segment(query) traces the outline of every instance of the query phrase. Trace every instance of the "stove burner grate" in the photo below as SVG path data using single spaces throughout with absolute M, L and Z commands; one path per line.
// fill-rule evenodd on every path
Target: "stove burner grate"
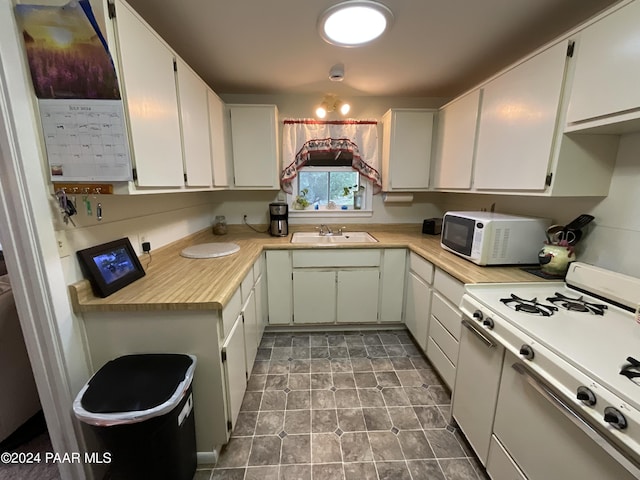
M 604 311 L 609 307 L 604 304 L 599 304 L 588 302 L 581 296 L 578 298 L 574 298 L 568 297 L 560 293 L 556 292 L 554 297 L 548 297 L 546 300 L 550 302 L 554 305 L 559 306 L 564 309 L 570 311 L 591 313 L 597 315 L 604 315 Z
M 538 302 L 537 297 L 530 300 L 523 299 L 514 294 L 510 294 L 510 298 L 506 298 L 500 299 L 501 302 L 517 311 L 548 317 L 554 314 L 558 309 L 556 306 L 542 304 Z

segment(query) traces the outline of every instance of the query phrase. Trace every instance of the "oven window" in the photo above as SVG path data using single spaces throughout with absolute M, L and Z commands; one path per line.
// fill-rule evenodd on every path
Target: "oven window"
M 443 228 L 442 241 L 446 246 L 464 255 L 470 256 L 471 252 L 473 236 L 475 225 L 475 220 L 467 219 L 460 217 L 450 216 L 446 216 Z

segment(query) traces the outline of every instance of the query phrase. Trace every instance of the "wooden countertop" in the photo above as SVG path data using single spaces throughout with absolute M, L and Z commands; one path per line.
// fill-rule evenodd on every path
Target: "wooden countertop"
M 105 311 L 209 310 L 218 310 L 225 306 L 263 250 L 280 249 L 407 248 L 464 283 L 488 283 L 535 282 L 544 280 L 517 267 L 480 267 L 441 248 L 438 236 L 423 235 L 419 224 L 378 224 L 374 225 L 353 225 L 353 231 L 367 231 L 377 239 L 379 243 L 364 243 L 323 246 L 290 243 L 291 237 L 273 237 L 255 232 L 245 226 L 230 226 L 228 235 L 214 236 L 209 228 L 151 252 L 151 258 L 145 255 L 140 259 L 147 275 L 106 298 L 95 297 L 87 280 L 68 286 L 75 312 Z M 211 242 L 232 242 L 240 245 L 240 252 L 229 256 L 207 259 L 191 259 L 180 256 L 180 252 L 187 246 Z M 310 230 L 310 226 L 297 226 L 297 230 Z

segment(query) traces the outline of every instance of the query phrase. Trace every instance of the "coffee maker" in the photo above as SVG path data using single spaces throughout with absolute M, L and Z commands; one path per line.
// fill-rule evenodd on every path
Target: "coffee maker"
M 288 236 L 288 204 L 283 202 L 274 202 L 269 204 L 270 221 L 269 228 L 269 233 L 273 236 Z

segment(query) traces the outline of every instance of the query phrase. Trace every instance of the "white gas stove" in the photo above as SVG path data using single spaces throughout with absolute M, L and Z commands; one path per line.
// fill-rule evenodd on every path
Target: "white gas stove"
M 608 446 L 617 450 L 613 456 L 635 475 L 640 474 L 640 376 L 633 378 L 633 371 L 627 376 L 621 374 L 621 369 L 629 366 L 628 356 L 640 360 L 640 325 L 635 320 L 635 311 L 640 298 L 640 280 L 577 262 L 571 265 L 565 282 L 550 282 L 467 285 L 460 308 L 468 319 L 463 321 L 502 345 L 519 359 L 524 367 L 548 386 L 552 396 L 556 396 L 588 424 Z

